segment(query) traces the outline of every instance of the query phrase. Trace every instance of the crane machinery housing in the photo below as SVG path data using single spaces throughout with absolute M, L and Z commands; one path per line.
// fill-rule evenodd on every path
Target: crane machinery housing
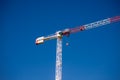
M 77 32 L 86 30 L 98 27 L 109 24 L 111 23 L 120 21 L 120 16 L 117 16 L 113 17 L 105 19 L 91 23 L 80 26 L 74 28 L 70 28 L 55 32 L 56 33 L 46 36 L 38 37 L 35 42 L 36 45 L 41 44 L 48 40 L 55 39 L 57 39 L 56 52 L 56 63 L 55 76 L 55 80 L 62 80 L 62 37 L 64 36 L 68 36 L 73 33 L 76 33 Z

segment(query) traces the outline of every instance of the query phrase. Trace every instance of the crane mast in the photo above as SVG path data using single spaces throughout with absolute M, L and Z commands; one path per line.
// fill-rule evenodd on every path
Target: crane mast
M 57 38 L 57 45 L 56 50 L 57 48 L 56 53 L 56 69 L 55 76 L 56 74 L 55 79 L 56 80 L 62 80 L 62 39 L 61 38 Z
M 105 19 L 91 23 L 80 26 L 74 28 L 66 29 L 59 31 L 56 32 L 56 33 L 49 35 L 45 37 L 44 36 L 40 37 L 37 38 L 35 42 L 36 44 L 36 45 L 44 43 L 44 41 L 55 39 L 57 39 L 56 52 L 56 63 L 55 76 L 55 80 L 62 80 L 62 37 L 65 36 L 69 36 L 70 34 L 82 31 L 87 30 L 98 27 L 109 24 L 115 22 L 120 21 L 120 16 L 116 16 L 114 17 Z

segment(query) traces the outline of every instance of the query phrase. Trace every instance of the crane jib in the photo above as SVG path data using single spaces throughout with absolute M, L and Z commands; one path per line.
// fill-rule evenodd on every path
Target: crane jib
M 73 33 L 86 30 L 94 28 L 108 24 L 115 22 L 120 21 L 120 16 L 116 16 L 114 17 L 105 19 L 91 23 L 85 25 L 79 26 L 75 28 L 71 28 L 70 31 L 70 33 Z

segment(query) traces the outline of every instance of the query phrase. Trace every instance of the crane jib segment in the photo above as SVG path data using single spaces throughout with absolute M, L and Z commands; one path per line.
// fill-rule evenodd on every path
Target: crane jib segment
M 111 24 L 109 23 L 120 21 L 120 16 L 116 16 L 116 17 L 109 18 L 98 21 L 91 23 L 81 26 L 75 28 L 71 28 L 70 31 L 70 33 L 72 33 L 86 30 L 94 28 L 108 24 Z
M 110 18 L 110 22 L 112 22 L 110 23 L 120 21 L 120 16 L 118 16 Z
M 105 25 L 110 23 L 110 18 L 109 18 L 107 19 L 106 19 L 95 22 L 88 24 L 84 25 L 85 27 L 84 26 L 85 30 L 87 30 L 93 28 L 99 27 L 100 26 Z

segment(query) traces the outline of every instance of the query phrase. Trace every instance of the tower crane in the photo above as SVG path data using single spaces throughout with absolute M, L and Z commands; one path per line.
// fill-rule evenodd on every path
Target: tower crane
M 98 27 L 106 25 L 111 23 L 120 21 L 120 16 L 117 16 L 113 17 L 101 20 L 91 23 L 80 26 L 74 28 L 70 28 L 69 30 L 69 28 L 59 31 L 58 31 L 53 34 L 46 36 L 38 37 L 35 42 L 36 45 L 44 43 L 46 41 L 54 39 L 57 39 L 56 52 L 56 63 L 55 76 L 55 80 L 62 80 L 62 37 L 65 36 L 69 36 L 70 34 L 82 31 L 87 30 Z

